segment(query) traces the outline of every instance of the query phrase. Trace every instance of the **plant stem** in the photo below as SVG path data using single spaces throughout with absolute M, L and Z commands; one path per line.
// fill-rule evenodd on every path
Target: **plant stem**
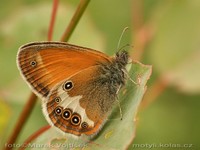
M 144 13 L 143 15 L 144 11 L 144 0 L 139 0 L 141 1 L 135 0 L 133 0 L 132 3 L 132 21 L 133 27 L 135 31 L 138 30 L 143 26 L 144 22 Z
M 31 113 L 36 103 L 36 98 L 37 98 L 35 94 L 31 93 L 31 94 L 26 104 L 23 109 L 17 122 L 14 128 L 10 138 L 9 139 L 6 144 L 5 149 L 6 150 L 11 150 L 13 148 L 13 144 L 14 144 L 22 129 Z
M 48 41 L 51 41 L 52 39 L 53 31 L 56 17 L 57 10 L 58 6 L 59 0 L 54 0 L 53 2 L 53 6 L 52 11 L 50 23 L 48 34 Z
M 160 77 L 162 78 L 157 79 L 151 87 L 149 88 L 148 89 L 145 94 L 142 101 L 140 108 L 141 109 L 143 109 L 150 105 L 153 101 L 155 101 L 158 96 L 162 94 L 164 90 L 168 87 L 168 82 L 163 78 L 165 77 Z
M 143 0 L 137 1 L 139 0 L 133 0 L 132 5 L 133 6 L 132 9 L 133 10 L 132 15 L 133 13 L 132 17 L 133 31 L 132 35 L 133 39 L 132 45 L 134 45 L 134 49 L 137 50 L 133 52 L 135 53 L 132 53 L 132 58 L 138 61 L 140 61 L 142 58 L 144 51 L 146 47 L 146 46 L 152 38 L 153 36 L 153 32 L 149 24 L 145 23 L 144 20 L 144 2 Z
M 150 23 L 144 22 L 144 0 L 139 1 L 137 0 L 133 0 L 132 4 L 133 6 L 132 18 L 132 22 L 134 30 L 133 35 L 132 33 L 134 49 L 136 49 L 132 55 L 132 58 L 137 59 L 135 60 L 140 61 L 141 60 L 145 49 L 148 43 L 150 42 L 154 35 L 154 31 Z M 150 104 L 157 97 L 163 92 L 167 85 L 164 79 L 165 78 L 160 77 L 153 85 L 152 87 L 148 88 L 148 89 L 144 96 L 143 100 L 141 104 L 141 108 L 143 108 Z
M 31 142 L 41 135 L 43 133 L 48 130 L 48 129 L 52 126 L 49 125 L 45 126 L 41 128 L 37 131 L 35 132 L 27 139 L 25 141 L 19 149 L 19 150 L 23 150 L 27 148 L 25 147 Z
M 31 93 L 29 97 L 25 106 L 24 106 L 22 111 L 19 117 L 11 135 L 6 144 L 5 149 L 6 150 L 11 150 L 13 145 L 17 139 L 22 129 L 30 115 L 32 111 L 35 106 L 37 97 L 36 96 L 34 93 Z M 48 32 L 48 40 L 50 41 L 52 38 L 54 25 L 57 9 L 59 0 L 54 0 L 52 12 L 50 24 Z M 11 146 L 11 147 L 9 146 L 10 144 Z
M 132 38 L 133 36 L 134 49 L 136 49 L 132 55 L 132 58 L 137 59 L 135 60 L 139 61 L 141 60 L 145 49 L 148 44 L 152 39 L 154 35 L 155 31 L 151 24 L 151 23 L 144 22 L 144 0 L 139 1 L 137 0 L 133 0 L 132 6 L 133 4 L 133 9 L 132 15 L 133 13 L 132 19 L 134 30 L 133 34 Z M 167 82 L 163 76 L 161 75 L 146 92 L 141 103 L 140 109 L 141 108 L 145 108 L 151 103 L 165 90 L 168 85 Z
M 63 35 L 61 39 L 61 41 L 63 41 L 67 42 L 69 39 L 71 35 L 79 21 L 83 14 L 87 6 L 90 1 L 91 0 L 81 0 L 77 8 L 75 13 L 74 14 L 74 15 L 71 20 Z

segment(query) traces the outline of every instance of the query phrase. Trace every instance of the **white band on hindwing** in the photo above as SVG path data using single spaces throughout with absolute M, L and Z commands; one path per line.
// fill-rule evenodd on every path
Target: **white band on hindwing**
M 63 107 L 63 109 L 67 108 L 71 109 L 74 113 L 78 113 L 81 117 L 81 121 L 82 120 L 81 122 L 86 122 L 88 123 L 88 125 L 93 127 L 94 126 L 94 122 L 88 118 L 86 114 L 85 109 L 80 106 L 80 99 L 83 97 L 80 95 L 72 97 L 69 96 L 67 92 L 63 90 L 62 86 L 61 85 L 58 89 L 58 94 L 61 99 L 61 102 L 57 105 Z

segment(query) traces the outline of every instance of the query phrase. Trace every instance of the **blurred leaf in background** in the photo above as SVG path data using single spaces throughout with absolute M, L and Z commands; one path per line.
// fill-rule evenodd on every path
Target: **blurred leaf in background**
M 85 46 L 104 51 L 110 55 L 115 53 L 119 37 L 124 27 L 131 26 L 131 31 L 125 35 L 122 41 L 122 46 L 128 43 L 134 46 L 132 53 L 134 59 L 139 60 L 143 63 L 153 65 L 153 77 L 150 81 L 151 86 L 148 90 L 143 100 L 140 111 L 137 118 L 137 126 L 135 139 L 128 149 L 143 149 L 142 145 L 137 146 L 136 144 L 168 144 L 169 149 L 178 149 L 169 146 L 170 143 L 179 144 L 192 144 L 192 149 L 200 149 L 199 138 L 200 140 L 199 131 L 200 121 L 199 117 L 200 111 L 200 81 L 199 77 L 200 59 L 200 20 L 199 16 L 200 12 L 200 1 L 196 0 L 162 0 L 137 0 L 113 1 L 102 0 L 100 1 L 91 1 L 87 10 L 84 14 L 69 42 L 79 45 Z M 52 5 L 52 1 L 22 0 L 4 1 L 0 6 L 0 70 L 0 84 L 1 116 L 0 135 L 3 142 L 7 138 L 29 94 L 29 88 L 22 80 L 17 70 L 15 60 L 18 47 L 28 42 L 46 40 Z M 54 33 L 54 40 L 59 40 L 73 13 L 79 1 L 70 0 L 66 1 L 60 0 L 59 10 Z M 20 143 L 36 130 L 45 124 L 47 124 L 42 114 L 41 109 L 39 102 L 24 129 L 18 142 Z M 154 147 L 154 149 L 164 149 L 161 147 Z M 141 57 L 138 57 L 137 53 L 141 53 Z M 34 121 L 37 120 L 37 125 Z
M 200 74 L 200 70 L 195 68 L 200 68 L 200 29 L 199 31 L 200 23 L 199 17 L 200 11 L 200 3 L 196 1 L 174 1 L 172 2 L 166 2 L 166 5 L 161 6 L 158 10 L 154 12 L 151 19 L 151 23 L 154 24 L 155 31 L 155 35 L 151 43 L 149 50 L 150 52 L 149 57 L 151 61 L 154 65 L 155 70 L 162 74 L 170 84 L 175 86 L 184 92 L 188 93 L 200 93 L 200 79 L 199 81 Z
M 200 112 L 199 105 L 200 107 L 200 78 L 199 80 L 200 73 L 198 68 L 200 67 L 200 23 L 199 19 L 200 9 L 200 1 L 190 1 L 186 0 L 180 1 L 177 0 L 171 1 L 166 0 L 161 2 L 155 0 L 153 5 L 146 1 L 141 2 L 147 7 L 149 3 L 150 8 L 144 10 L 146 18 L 143 25 L 152 33 L 151 38 L 145 48 L 145 51 L 143 57 L 143 61 L 153 65 L 153 78 L 151 80 L 151 85 L 143 100 L 142 108 L 139 114 L 138 128 L 136 138 L 132 147 L 133 148 L 135 143 L 145 143 L 156 144 L 155 149 L 163 149 L 158 145 L 161 143 L 165 143 L 167 149 L 179 149 L 178 147 L 174 148 L 169 144 L 179 144 L 183 148 L 184 144 L 191 144 L 193 149 L 199 149 L 199 130 L 200 120 L 198 116 Z M 185 149 L 190 149 L 189 147 L 185 147 Z

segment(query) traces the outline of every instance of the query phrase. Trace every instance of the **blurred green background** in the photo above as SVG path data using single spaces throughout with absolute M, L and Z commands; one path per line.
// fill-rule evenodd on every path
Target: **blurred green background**
M 78 45 L 84 46 L 103 51 L 110 55 L 115 54 L 118 41 L 121 33 L 124 27 L 128 26 L 131 28 L 125 34 L 120 45 L 132 44 L 131 53 L 134 60 L 138 60 L 145 64 L 149 64 L 153 66 L 153 71 L 152 76 L 148 83 L 148 88 L 138 113 L 137 119 L 137 126 L 135 138 L 129 149 L 149 149 L 145 144 L 154 144 L 154 149 L 200 149 L 200 129 L 200 78 L 200 0 L 151 0 L 103 0 L 99 1 L 91 1 L 88 7 L 69 42 Z M 29 95 L 30 91 L 28 87 L 20 76 L 16 66 L 16 55 L 19 47 L 27 42 L 47 40 L 47 34 L 50 20 L 52 5 L 52 1 L 46 0 L 41 1 L 37 0 L 14 0 L 10 1 L 2 0 L 0 7 L 0 109 L 0 144 L 1 148 L 10 134 L 15 123 Z M 79 0 L 60 0 L 54 33 L 53 40 L 59 41 L 74 12 L 78 4 Z M 47 124 L 42 113 L 39 99 L 37 105 L 24 128 L 18 141 L 20 143 L 24 141 L 28 136 L 41 127 Z M 184 147 L 181 148 L 170 146 L 170 144 L 179 144 Z M 192 148 L 186 147 L 192 143 Z

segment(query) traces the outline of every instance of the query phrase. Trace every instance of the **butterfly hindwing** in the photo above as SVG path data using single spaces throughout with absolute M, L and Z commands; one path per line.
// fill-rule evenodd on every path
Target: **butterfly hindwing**
M 91 135 L 95 133 L 100 129 L 104 122 L 106 117 L 109 113 L 110 108 L 116 97 L 116 95 L 109 92 L 109 85 L 104 83 L 104 77 L 100 75 L 102 74 L 101 66 L 92 66 L 92 67 L 85 69 L 69 78 L 65 80 L 53 88 L 53 90 L 46 104 L 43 108 L 44 111 L 49 117 L 48 121 L 52 124 L 56 126 L 66 133 L 71 133 L 79 136 L 82 134 Z M 72 122 L 74 115 L 80 119 L 80 122 L 76 124 Z M 65 118 L 65 114 L 69 114 L 70 113 L 69 118 Z

